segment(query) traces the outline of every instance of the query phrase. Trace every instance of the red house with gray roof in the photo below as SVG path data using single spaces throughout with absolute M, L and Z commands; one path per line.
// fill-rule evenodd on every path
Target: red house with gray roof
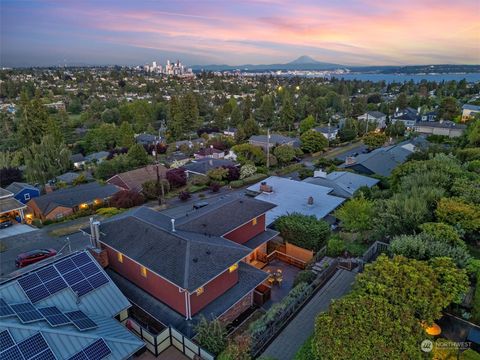
M 126 296 L 166 325 L 170 325 L 190 336 L 196 323 L 201 315 L 211 318 L 219 318 L 226 323 L 231 322 L 253 304 L 253 290 L 267 279 L 268 274 L 249 264 L 254 260 L 257 249 L 265 247 L 267 242 L 279 233 L 265 227 L 265 213 L 276 205 L 246 197 L 234 197 L 223 199 L 197 210 L 192 210 L 176 217 L 171 217 L 146 207 L 136 209 L 101 223 L 97 231 L 91 228 L 90 233 L 99 235 L 93 239 L 108 254 L 109 274 Z

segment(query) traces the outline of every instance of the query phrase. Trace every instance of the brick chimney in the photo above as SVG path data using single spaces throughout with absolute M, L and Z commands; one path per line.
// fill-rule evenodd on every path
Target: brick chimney
M 265 181 L 263 182 L 261 182 L 260 187 L 260 191 L 263 192 L 271 193 L 273 190 L 272 186 L 268 185 L 267 184 Z
M 347 157 L 345 161 L 346 166 L 347 165 L 351 165 L 356 163 L 356 161 L 355 157 Z

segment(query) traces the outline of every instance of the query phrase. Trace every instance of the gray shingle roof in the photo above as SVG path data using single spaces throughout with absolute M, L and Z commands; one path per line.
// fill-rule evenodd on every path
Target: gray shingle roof
M 364 186 L 372 187 L 379 182 L 379 180 L 350 172 L 340 172 L 337 171 L 330 173 L 324 178 L 316 177 L 318 178 L 310 177 L 303 181 L 313 184 L 332 188 L 334 190 L 329 194 L 333 195 L 348 198 L 352 197 L 355 191 Z
M 252 219 L 274 208 L 276 205 L 268 202 L 246 197 L 237 197 L 226 199 L 199 209 L 178 220 L 177 228 L 182 230 L 208 234 L 214 236 L 222 236 L 228 233 Z
M 84 154 L 78 153 L 76 154 L 71 155 L 70 160 L 74 163 L 81 162 L 85 161 L 85 159 L 83 155 Z
M 23 190 L 24 189 L 29 189 L 38 191 L 38 188 L 35 187 L 27 183 L 19 182 L 14 182 L 7 186 L 6 189 L 14 194 L 16 194 Z
M 58 206 L 74 207 L 84 203 L 89 203 L 96 199 L 102 199 L 109 198 L 121 190 L 113 185 L 107 184 L 103 185 L 93 181 L 92 183 L 84 184 L 68 188 L 58 190 L 33 199 L 30 201 L 34 201 L 42 212 L 42 213 L 46 214 L 54 208 Z
M 215 168 L 223 166 L 235 166 L 236 164 L 229 160 L 221 159 L 205 158 L 203 159 L 196 160 L 190 163 L 183 166 L 184 169 L 190 172 L 206 175 L 208 171 Z
M 10 191 L 6 189 L 0 188 L 0 198 L 4 198 L 13 196 L 13 193 Z
M 117 218 L 113 218 L 101 224 L 100 229 L 102 233 L 100 240 L 107 245 L 112 247 L 166 279 L 182 288 L 194 291 L 219 274 L 248 255 L 251 250 L 232 241 L 222 238 L 183 230 L 178 228 L 174 233 L 171 229 L 171 222 L 168 217 L 149 208 L 142 207 Z M 135 238 L 135 245 L 131 240 Z
M 298 139 L 293 138 L 285 136 L 278 134 L 270 134 L 270 138 L 269 143 L 274 144 L 284 144 L 298 142 Z M 267 144 L 267 136 L 265 135 L 254 135 L 250 137 L 249 141 L 251 141 L 263 143 Z
M 27 208 L 25 207 L 27 206 L 17 200 L 13 197 L 7 197 L 9 198 L 4 198 L 0 199 L 0 214 L 1 214 L 15 210 Z
M 472 104 L 464 104 L 462 107 L 462 109 L 466 110 L 479 111 L 480 111 L 480 106 Z

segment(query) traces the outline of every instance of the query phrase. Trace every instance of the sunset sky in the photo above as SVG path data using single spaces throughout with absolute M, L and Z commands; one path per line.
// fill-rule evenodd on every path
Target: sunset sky
M 1 0 L 1 45 L 0 60 L 2 66 L 55 65 L 64 64 L 141 64 L 155 60 L 161 63 L 178 58 L 187 64 L 254 64 L 285 63 L 305 54 L 321 61 L 350 65 L 451 64 L 480 64 L 480 0 L 344 0 L 340 1 L 322 0 L 222 0 L 197 1 L 175 0 L 163 1 L 77 0 L 51 1 Z

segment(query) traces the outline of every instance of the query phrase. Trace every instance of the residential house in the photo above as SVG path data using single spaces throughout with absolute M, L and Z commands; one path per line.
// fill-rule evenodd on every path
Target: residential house
M 135 142 L 144 145 L 151 145 L 156 144 L 160 141 L 160 137 L 158 136 L 146 133 L 142 133 L 140 134 L 136 134 L 135 137 Z
M 391 123 L 402 122 L 408 130 L 413 129 L 413 128 L 418 120 L 419 122 L 420 118 L 419 111 L 409 107 L 400 110 L 397 108 L 391 120 L 393 122 Z
M 325 218 L 344 202 L 346 198 L 343 198 L 331 195 L 333 188 L 327 187 L 275 176 L 272 176 L 247 188 L 247 193 L 254 196 L 256 200 L 266 201 L 276 205 L 267 212 L 266 219 L 267 226 L 273 223 L 278 217 L 292 213 L 298 213 L 306 215 L 313 215 L 319 219 Z
M 31 199 L 40 196 L 40 190 L 37 188 L 29 184 L 21 182 L 14 182 L 5 188 L 12 193 L 14 198 L 24 204 L 25 204 Z
M 421 120 L 422 122 L 426 122 L 427 121 L 432 122 L 436 121 L 437 117 L 437 112 L 435 111 L 432 111 L 425 113 L 421 115 Z
M 176 150 L 181 150 L 181 147 L 187 147 L 190 149 L 194 147 L 195 145 L 198 146 L 204 146 L 204 144 L 205 140 L 203 138 L 199 138 L 197 139 L 189 140 L 185 140 L 177 141 L 174 143 L 176 148 Z
M 187 176 L 191 174 L 201 175 L 206 176 L 209 171 L 216 168 L 224 166 L 237 166 L 239 165 L 229 160 L 221 159 L 207 158 L 195 160 L 183 166 L 187 173 Z
M 195 331 L 194 326 L 203 315 L 209 319 L 216 318 L 227 324 L 253 305 L 253 290 L 267 279 L 268 274 L 250 265 L 256 259 L 257 253 L 265 254 L 267 242 L 279 234 L 265 227 L 265 213 L 275 205 L 246 197 L 234 196 L 218 200 L 198 210 L 189 210 L 173 217 L 146 207 L 140 207 L 99 223 L 98 231 L 90 230 L 90 234 L 95 234 L 99 247 L 108 254 L 109 273 L 123 292 L 139 306 L 148 310 L 149 314 L 164 324 L 172 326 L 188 336 L 192 336 Z
M 310 177 L 303 180 L 304 182 L 329 188 L 333 188 L 329 195 L 332 195 L 344 198 L 351 198 L 358 189 L 365 186 L 370 188 L 377 184 L 380 180 L 351 172 L 339 171 L 335 171 L 327 174 L 326 172 L 320 171 L 315 171 L 314 177 Z
M 386 127 L 386 116 L 384 113 L 377 111 L 369 111 L 364 114 L 357 117 L 358 121 L 367 121 L 368 123 L 373 122 L 377 124 L 377 129 L 380 129 Z
M 223 131 L 223 134 L 227 136 L 235 137 L 235 136 L 237 132 L 237 128 L 231 127 L 227 128 L 227 129 Z
M 166 177 L 167 168 L 161 165 L 147 165 L 145 167 L 117 174 L 107 180 L 107 183 L 114 185 L 121 188 L 125 190 L 133 190 L 131 191 L 142 192 L 143 184 L 148 181 L 155 181 L 159 178 L 164 180 Z
M 395 167 L 405 162 L 409 156 L 418 148 L 424 147 L 427 142 L 423 138 L 419 137 L 411 140 L 402 142 L 396 145 L 378 148 L 368 153 L 359 155 L 355 157 L 348 157 L 345 163 L 339 166 L 340 167 L 353 170 L 359 173 L 367 175 L 377 174 L 383 176 L 389 176 Z
M 109 152 L 104 151 L 100 151 L 100 152 L 93 153 L 86 156 L 85 157 L 85 162 L 91 162 L 100 163 L 105 160 L 109 156 Z
M 416 123 L 413 130 L 421 134 L 434 135 L 438 135 L 452 137 L 458 137 L 462 135 L 466 128 L 466 125 L 462 124 L 457 124 L 451 121 L 442 120 L 438 122 L 422 121 Z
M 24 222 L 24 210 L 26 209 L 26 205 L 21 202 L 14 197 L 14 193 L 6 189 L 0 188 L 0 216 L 2 217 L 6 216 L 12 219 L 16 219 L 20 222 Z
M 164 164 L 170 168 L 178 168 L 183 166 L 192 160 L 193 159 L 189 156 L 180 151 L 175 151 L 167 157 Z
M 318 127 L 314 128 L 314 130 L 321 133 L 326 139 L 330 141 L 335 139 L 337 137 L 339 129 L 334 127 L 329 126 L 327 127 Z
M 267 135 L 254 135 L 250 137 L 249 142 L 252 145 L 262 147 L 266 152 L 267 147 L 271 149 L 272 148 L 281 145 L 289 145 L 297 148 L 300 147 L 300 140 L 296 138 L 289 137 L 278 134 L 270 134 L 269 138 L 267 138 Z
M 107 201 L 113 195 L 122 189 L 110 184 L 103 185 L 96 182 L 89 183 L 54 191 L 30 200 L 27 204 L 29 213 L 34 217 L 43 220 L 52 220 L 59 219 L 72 214 L 82 209 L 86 209 L 92 206 L 101 204 Z
M 92 175 L 88 172 L 67 172 L 65 173 L 60 175 L 56 177 L 56 181 L 61 182 L 63 182 L 69 185 L 73 184 L 80 176 L 82 176 L 88 181 L 94 180 L 93 179 Z
M 464 104 L 462 107 L 462 120 L 463 122 L 471 120 L 476 114 L 480 113 L 480 106 L 471 104 Z
M 0 359 L 128 359 L 146 345 L 120 322 L 126 319 L 131 304 L 87 250 L 49 261 L 30 266 L 27 271 L 23 271 L 0 284 L 1 321 L 0 326 Z
M 224 158 L 225 154 L 225 152 L 221 150 L 217 149 L 212 146 L 208 147 L 210 148 L 204 148 L 194 153 L 195 160 L 196 159 L 203 159 L 207 158 L 220 159 Z
M 70 159 L 76 169 L 80 169 L 86 162 L 85 158 L 82 153 L 79 153 L 71 155 Z

